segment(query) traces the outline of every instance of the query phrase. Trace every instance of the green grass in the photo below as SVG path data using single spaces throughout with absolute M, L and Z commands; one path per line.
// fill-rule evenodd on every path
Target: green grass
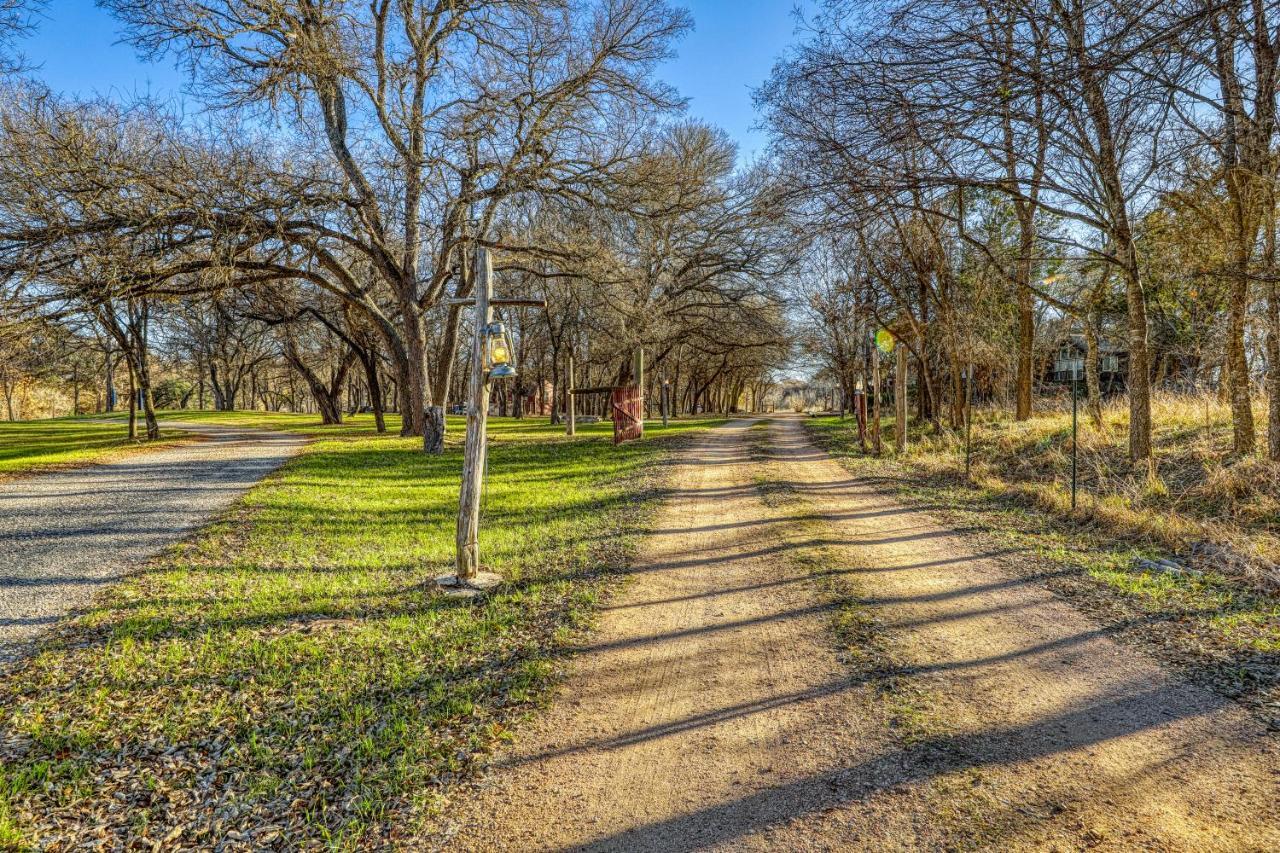
M 591 619 L 596 604 L 618 576 L 652 496 L 656 466 L 673 439 L 714 421 L 650 425 L 647 441 L 612 447 L 609 424 L 584 426 L 573 440 L 539 421 L 491 420 L 491 462 L 482 512 L 481 561 L 509 579 L 496 593 L 476 603 L 443 598 L 426 581 L 451 569 L 461 452 L 454 442 L 442 457 L 420 454 L 417 440 L 374 435 L 360 422 L 331 430 L 312 429 L 304 416 L 245 416 L 317 435 L 316 441 L 269 482 L 252 491 L 226 519 L 115 588 L 0 686 L 0 846 L 20 837 L 33 846 L 67 837 L 88 838 L 98 825 L 113 839 L 205 846 L 239 831 L 250 846 L 321 844 L 339 848 L 401 844 L 458 780 L 467 776 L 543 697 L 554 680 L 559 657 Z
M 198 424 L 202 423 L 291 432 L 317 436 L 326 435 L 360 435 L 374 432 L 374 418 L 372 414 L 344 415 L 343 424 L 323 425 L 319 414 L 301 414 L 247 410 L 223 411 L 182 409 L 157 411 L 157 418 L 163 421 L 178 421 Z M 401 420 L 399 414 L 387 413 L 385 417 L 388 434 L 397 435 L 401 427 Z M 448 417 L 449 429 L 465 427 L 465 417 Z M 115 414 L 103 417 L 122 418 L 120 412 Z
M 32 421 L 0 422 L 0 480 L 58 469 L 102 462 L 136 450 L 154 449 L 158 444 L 131 440 L 126 437 L 124 424 L 99 423 L 81 418 L 69 417 Z M 160 444 L 168 445 L 184 438 L 181 433 L 163 432 Z

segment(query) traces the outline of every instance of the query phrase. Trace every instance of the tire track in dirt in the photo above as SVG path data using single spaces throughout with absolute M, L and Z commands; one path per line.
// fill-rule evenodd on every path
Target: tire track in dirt
M 963 823 L 971 838 L 1005 849 L 1280 850 L 1280 768 L 1276 742 L 1253 717 L 1226 699 L 1183 682 L 1151 660 L 1113 642 L 1100 627 L 1039 584 L 1007 573 L 993 560 L 978 557 L 962 534 L 852 478 L 836 461 L 810 444 L 796 418 L 774 422 L 774 468 L 811 507 L 830 521 L 831 541 L 849 557 L 848 574 L 891 644 L 900 677 L 929 697 L 925 732 L 905 750 L 904 781 L 929 783 L 935 794 L 979 787 L 981 796 L 969 796 Z M 859 807 L 854 803 L 825 817 L 836 824 Z M 862 768 L 850 768 L 852 784 Z
M 555 706 L 522 733 L 515 748 L 480 785 L 456 795 L 434 838 L 448 850 L 678 850 L 723 845 L 773 848 L 768 826 L 791 816 L 838 804 L 842 796 L 832 779 L 852 756 L 891 755 L 893 745 L 871 718 L 869 694 L 837 659 L 829 630 L 830 611 L 816 591 L 807 570 L 786 559 L 789 551 L 802 546 L 786 509 L 769 510 L 760 502 L 744 437 L 749 422 L 736 422 L 710 433 L 685 452 L 664 505 L 632 571 L 634 578 L 604 610 L 598 629 L 577 656 Z M 911 830 L 870 820 L 863 827 L 865 838 L 887 841 Z
M 1280 850 L 1275 808 L 1280 796 L 1275 745 L 1252 718 L 1228 701 L 1178 681 L 1154 663 L 1114 644 L 1101 629 L 1038 584 L 1016 578 L 974 551 L 962 535 L 862 484 L 807 441 L 797 419 L 774 419 L 770 459 L 752 459 L 744 421 L 711 432 L 683 455 L 671 490 L 622 592 L 604 610 L 598 628 L 575 657 L 557 703 L 524 730 L 486 779 L 459 793 L 429 838 L 448 850 L 781 850 L 1051 849 Z M 888 648 L 886 672 L 859 670 L 840 663 L 831 633 L 832 600 L 852 590 L 879 624 L 873 641 Z M 756 479 L 763 472 L 780 490 L 764 501 Z

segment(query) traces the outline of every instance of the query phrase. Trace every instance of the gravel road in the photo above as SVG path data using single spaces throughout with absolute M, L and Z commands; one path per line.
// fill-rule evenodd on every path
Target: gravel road
M 17 658 L 29 641 L 66 614 L 88 603 L 100 589 L 210 520 L 299 449 L 307 440 L 297 435 L 220 426 L 174 423 L 163 423 L 164 428 L 188 430 L 208 437 L 208 441 L 129 457 L 114 462 L 0 483 L 0 665 Z
M 754 454 L 744 421 L 710 432 L 684 453 L 668 499 L 638 554 L 631 582 L 604 608 L 597 627 L 570 665 L 558 702 L 523 729 L 486 777 L 454 797 L 428 845 L 451 850 L 765 851 L 1067 850 L 1280 851 L 1280 759 L 1275 741 L 1238 705 L 1179 680 L 1156 662 L 1117 644 L 1098 626 L 1039 584 L 1005 572 L 1002 564 L 924 509 L 898 503 L 810 444 L 797 417 L 773 417 L 767 455 Z M 883 660 L 863 658 L 856 644 L 843 655 L 831 643 L 836 591 L 858 597 L 864 628 L 884 644 Z

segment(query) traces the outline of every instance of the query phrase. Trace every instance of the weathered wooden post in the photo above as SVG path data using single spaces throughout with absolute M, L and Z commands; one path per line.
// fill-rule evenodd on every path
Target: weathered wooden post
M 907 433 L 907 396 L 906 392 L 907 378 L 907 354 L 906 349 L 899 341 L 896 350 L 896 365 L 894 395 L 895 399 L 895 448 L 898 453 L 905 453 Z
M 487 247 L 476 247 L 474 261 L 474 330 L 467 410 L 467 428 L 456 537 L 456 574 L 437 577 L 438 584 L 471 595 L 497 585 L 502 579 L 495 573 L 481 571 L 478 543 L 479 515 L 487 451 L 486 429 L 490 395 L 489 337 L 493 333 L 493 306 L 501 305 L 546 307 L 543 300 L 519 299 L 494 299 L 492 289 L 492 261 Z M 504 341 L 502 363 L 506 376 L 514 376 L 508 340 Z M 451 304 L 468 304 L 471 300 L 451 300 Z
M 488 249 L 481 247 L 476 249 L 474 276 L 474 332 L 467 409 L 467 425 L 464 462 L 456 536 L 456 579 L 460 585 L 493 586 L 500 579 L 495 575 L 478 582 L 479 572 L 478 531 L 480 502 L 487 449 L 486 432 L 490 393 L 490 385 L 485 375 L 486 365 L 486 331 L 492 320 L 492 264 Z
M 576 433 L 576 423 L 575 368 L 573 356 L 569 355 L 567 364 L 568 384 L 566 395 L 567 416 L 566 423 L 566 435 L 573 437 Z
M 640 437 L 643 438 L 644 428 L 644 419 L 646 411 L 645 398 L 646 394 L 645 375 L 645 354 L 643 348 L 638 348 L 634 354 L 633 365 L 634 383 L 639 395 L 638 412 Z
M 644 350 L 641 348 L 636 350 L 633 363 L 633 369 L 635 384 L 643 398 L 645 390 L 645 359 Z

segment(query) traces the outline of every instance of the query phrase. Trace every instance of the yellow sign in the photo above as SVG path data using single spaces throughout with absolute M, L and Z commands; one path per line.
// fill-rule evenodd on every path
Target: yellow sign
M 876 332 L 875 339 L 876 346 L 883 354 L 889 354 L 893 352 L 896 340 L 891 332 L 886 329 L 881 329 Z

